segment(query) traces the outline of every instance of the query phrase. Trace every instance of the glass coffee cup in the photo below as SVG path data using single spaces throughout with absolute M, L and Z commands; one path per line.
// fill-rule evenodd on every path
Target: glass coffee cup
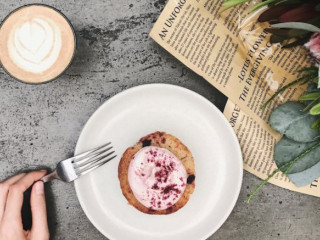
M 0 27 L 0 61 L 3 68 L 6 72 L 14 78 L 25 83 L 38 84 L 48 82 L 53 80 L 60 76 L 70 65 L 75 54 L 76 46 L 76 36 L 72 25 L 65 15 L 56 9 L 50 6 L 42 4 L 31 4 L 20 7 L 12 12 L 5 18 Z

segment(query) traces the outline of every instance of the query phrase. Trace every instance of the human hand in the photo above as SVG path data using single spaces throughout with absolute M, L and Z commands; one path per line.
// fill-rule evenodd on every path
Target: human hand
M 22 173 L 12 177 L 0 183 L 0 240 L 49 240 L 49 233 L 47 221 L 46 205 L 45 200 L 44 185 L 43 181 L 37 181 L 46 174 L 46 171 L 34 171 L 36 172 Z M 33 183 L 35 183 L 32 188 L 30 201 L 32 214 L 32 230 L 24 231 L 22 222 L 21 211 L 24 193 Z

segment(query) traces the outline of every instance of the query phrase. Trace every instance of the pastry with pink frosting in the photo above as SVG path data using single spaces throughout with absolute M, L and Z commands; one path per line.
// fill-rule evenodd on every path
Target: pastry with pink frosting
M 194 160 L 190 151 L 179 139 L 169 134 L 162 132 L 155 132 L 144 137 L 134 146 L 127 149 L 123 155 L 119 164 L 118 174 L 123 194 L 131 205 L 142 212 L 150 214 L 170 214 L 182 208 L 188 201 L 195 188 L 195 179 Z

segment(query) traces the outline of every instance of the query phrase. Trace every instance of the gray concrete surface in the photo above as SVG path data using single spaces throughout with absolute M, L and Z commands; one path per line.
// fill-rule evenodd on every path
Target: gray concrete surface
M 78 49 L 74 62 L 67 72 L 56 81 L 42 85 L 28 85 L 15 81 L 0 70 L 0 180 L 23 169 L 45 166 L 53 168 L 58 161 L 72 155 L 80 131 L 92 113 L 107 99 L 125 89 L 141 84 L 158 82 L 175 84 L 197 91 L 222 109 L 226 98 L 204 80 L 186 68 L 149 38 L 148 34 L 166 2 L 165 0 L 71 0 L 67 1 L 57 0 L 40 2 L 49 4 L 63 11 L 69 18 L 75 27 L 78 40 Z M 241 193 L 237 205 L 224 225 L 209 240 L 226 239 L 320 239 L 320 199 L 288 191 L 268 184 L 249 206 L 244 202 L 247 196 L 260 181 L 252 175 L 245 172 Z M 105 239 L 93 226 L 86 217 L 78 202 L 73 185 L 54 181 L 47 186 L 49 223 L 52 239 L 70 240 L 75 239 Z M 30 2 L 25 0 L 2 0 L 0 4 L 0 18 L 4 18 L 9 12 L 17 7 Z

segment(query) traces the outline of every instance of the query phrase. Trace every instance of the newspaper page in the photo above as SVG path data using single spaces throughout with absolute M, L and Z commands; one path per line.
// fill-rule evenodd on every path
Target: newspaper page
M 166 6 L 151 31 L 150 35 L 154 40 L 188 67 L 203 77 L 240 107 L 244 111 L 258 121 L 266 121 L 277 101 L 270 103 L 269 108 L 261 109 L 261 105 L 280 87 L 298 77 L 297 70 L 307 63 L 307 53 L 300 48 L 283 49 L 279 46 L 272 45 L 268 40 L 269 34 L 264 31 L 268 24 L 260 24 L 256 23 L 257 14 L 247 18 L 246 13 L 252 7 L 243 5 L 220 14 L 222 0 L 169 0 Z M 300 87 L 290 89 L 280 96 L 279 100 L 284 101 L 297 98 L 305 90 Z
M 259 13 L 249 15 L 250 4 L 237 6 L 220 14 L 222 0 L 169 0 L 150 33 L 150 37 L 188 67 L 205 79 L 229 98 L 225 111 L 225 115 L 231 122 L 233 112 L 236 106 L 239 116 L 233 127 L 240 141 L 244 158 L 244 168 L 262 179 L 269 175 L 276 167 L 273 161 L 273 148 L 276 142 L 282 137 L 269 127 L 267 123 L 270 113 L 275 106 L 290 99 L 295 101 L 305 90 L 305 86 L 296 86 L 287 90 L 268 105 L 266 109 L 261 109 L 261 105 L 268 100 L 276 90 L 299 77 L 297 70 L 309 64 L 305 50 L 298 48 L 283 49 L 278 45 L 269 43 L 269 35 L 264 29 L 269 25 L 256 22 Z M 320 193 L 317 189 L 317 180 L 308 187 L 298 188 L 280 173 L 270 182 L 282 187 L 320 197 Z

